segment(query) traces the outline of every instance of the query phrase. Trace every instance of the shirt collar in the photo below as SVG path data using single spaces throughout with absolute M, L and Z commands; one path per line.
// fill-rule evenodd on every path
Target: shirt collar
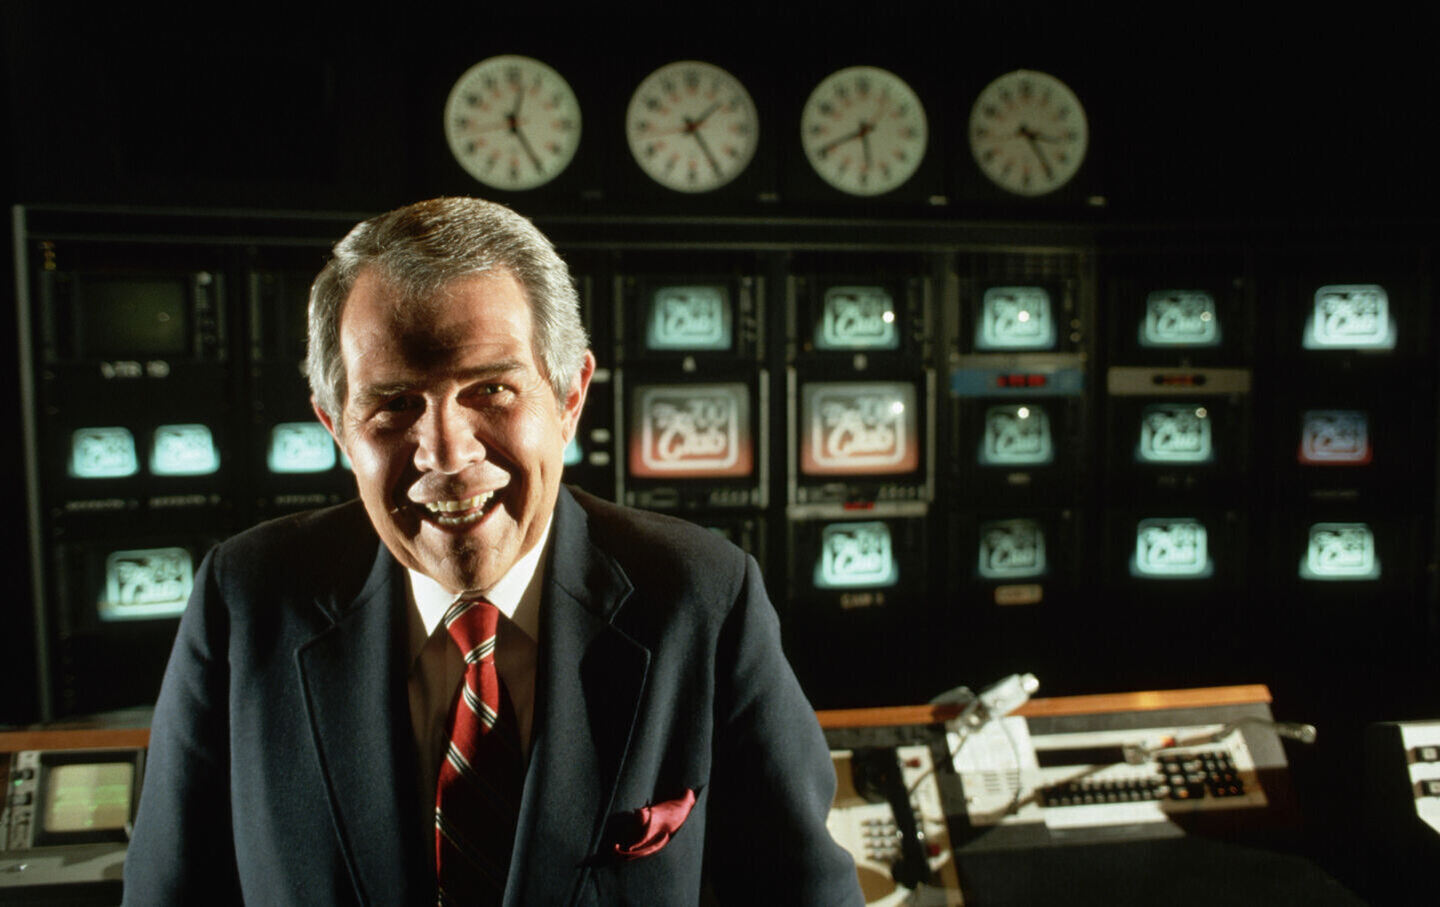
M 540 578 L 548 561 L 552 519 L 547 524 L 540 540 L 531 551 L 522 556 L 492 588 L 482 594 L 533 640 L 539 637 Z M 411 613 L 419 618 L 419 626 L 412 620 L 410 653 L 412 658 L 416 658 L 450 605 L 459 598 L 427 575 L 406 567 Z

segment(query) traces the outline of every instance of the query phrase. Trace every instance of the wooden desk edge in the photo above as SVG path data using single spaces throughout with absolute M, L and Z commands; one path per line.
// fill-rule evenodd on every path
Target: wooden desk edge
M 1269 703 L 1273 700 L 1267 686 L 1261 684 L 1234 686 L 1087 695 L 1031 700 L 1012 714 L 1028 717 L 1044 717 L 1185 708 L 1224 706 L 1254 703 Z M 923 705 L 817 711 L 821 728 L 910 725 L 942 723 L 958 715 L 962 707 L 955 705 Z
M 1264 684 L 1088 695 L 1031 700 L 1012 714 L 1028 717 L 1042 717 L 1200 707 L 1208 707 L 1272 702 L 1271 694 Z M 0 732 L 0 753 L 30 750 L 145 747 L 149 739 L 149 728 L 91 729 L 77 728 Z M 956 716 L 962 708 L 955 705 L 936 706 L 922 705 L 855 709 L 823 710 L 816 713 L 822 728 L 910 725 L 942 723 Z
M 140 748 L 148 746 L 150 728 L 75 728 L 71 729 L 49 729 L 0 732 L 0 753 L 10 753 L 31 750 L 54 750 Z

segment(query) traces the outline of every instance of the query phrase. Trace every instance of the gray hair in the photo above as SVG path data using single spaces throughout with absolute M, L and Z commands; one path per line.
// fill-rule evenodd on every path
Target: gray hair
M 588 342 L 580 316 L 578 295 L 567 267 L 550 242 L 530 221 L 505 206 L 475 198 L 447 197 L 414 203 L 357 224 L 333 249 L 333 256 L 314 281 L 309 300 L 306 370 L 317 405 L 339 426 L 347 391 L 345 368 L 340 348 L 340 322 L 343 307 L 362 271 L 372 268 L 411 305 L 438 295 L 455 280 L 497 270 L 509 271 L 518 280 L 530 305 L 533 327 L 531 342 L 561 403 L 582 365 Z

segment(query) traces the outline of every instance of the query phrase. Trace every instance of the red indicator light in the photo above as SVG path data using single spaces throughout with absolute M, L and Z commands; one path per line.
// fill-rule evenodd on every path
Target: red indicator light
M 1206 383 L 1206 376 L 1202 374 L 1157 374 L 1152 377 L 1152 383 L 1158 386 L 1183 387 L 1200 387 Z
M 1045 387 L 1048 383 L 1048 377 L 1044 374 L 1018 374 L 1002 374 L 996 376 L 995 383 L 998 388 L 1030 388 Z
M 875 505 L 873 501 L 847 501 L 842 504 L 842 509 L 847 510 L 873 510 Z

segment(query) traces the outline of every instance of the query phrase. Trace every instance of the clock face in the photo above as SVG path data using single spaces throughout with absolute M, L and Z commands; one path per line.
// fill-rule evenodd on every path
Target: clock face
M 626 115 L 626 132 L 631 153 L 643 171 L 660 184 L 676 191 L 696 193 L 714 190 L 730 182 L 744 170 L 754 155 L 758 138 L 758 114 L 753 101 L 741 82 L 725 70 L 705 62 L 685 61 L 665 65 L 647 77 L 633 93 Z
M 540 61 L 523 56 L 505 55 L 489 58 L 468 69 L 452 88 L 445 107 L 445 132 L 452 154 L 464 169 L 485 185 L 504 190 L 528 190 L 549 183 L 567 167 L 577 151 L 581 129 L 581 110 L 571 87 L 555 70 Z
M 831 74 L 812 92 L 801 115 L 801 143 L 814 170 L 828 184 L 852 195 L 871 196 L 885 193 L 903 184 L 918 168 L 926 151 L 928 136 L 925 111 L 915 92 L 902 79 L 885 70 L 868 66 L 854 66 Z
M 987 177 L 1005 190 L 1024 196 L 1038 196 L 1055 190 L 1069 182 L 1084 161 L 1088 140 L 1088 128 L 1084 110 L 1075 94 L 1062 81 L 1042 72 L 1019 70 L 999 77 L 981 92 L 972 109 L 969 126 L 969 141 L 974 158 Z

